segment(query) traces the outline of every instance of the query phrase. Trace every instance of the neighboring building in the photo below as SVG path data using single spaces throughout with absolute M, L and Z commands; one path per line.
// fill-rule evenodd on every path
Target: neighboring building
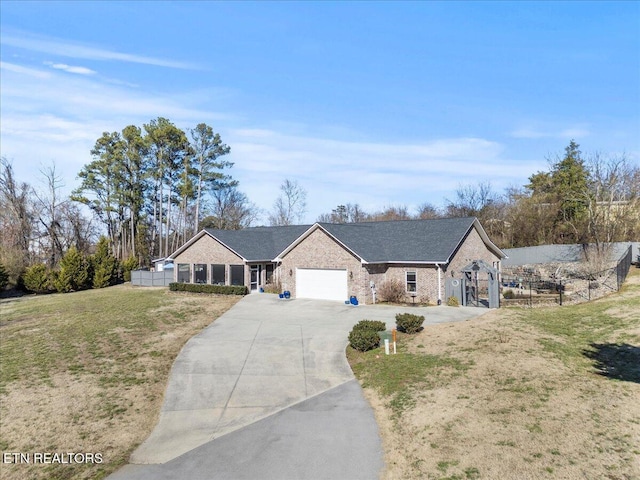
M 188 282 L 233 285 L 245 285 L 252 291 L 258 291 L 269 283 L 279 284 L 281 290 L 289 290 L 293 298 L 311 298 L 344 301 L 355 295 L 361 303 L 372 303 L 375 286 L 392 279 L 400 280 L 405 286 L 407 298 L 415 297 L 420 301 L 434 301 L 444 298 L 445 276 L 461 278 L 461 270 L 475 260 L 481 260 L 499 269 L 501 260 L 507 256 L 492 243 L 476 218 L 448 218 L 442 219 L 371 222 L 344 224 L 316 223 L 312 225 L 249 228 L 242 230 L 222 230 L 204 229 L 169 257 L 174 263 L 174 277 L 177 282 Z
M 151 261 L 154 266 L 153 267 L 152 271 L 158 272 L 162 272 L 166 269 L 171 269 L 173 268 L 173 264 L 171 260 L 165 257 L 161 258 L 155 259 Z

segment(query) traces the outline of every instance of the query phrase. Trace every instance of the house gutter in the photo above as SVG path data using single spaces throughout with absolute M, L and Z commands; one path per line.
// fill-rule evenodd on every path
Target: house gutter
M 403 261 L 381 261 L 363 262 L 363 264 L 408 264 L 431 265 L 437 265 L 441 264 L 448 263 L 448 260 L 444 262 L 442 260 L 436 261 L 424 261 L 408 260 Z
M 437 272 L 438 278 L 438 305 L 442 305 L 441 286 L 441 269 L 440 264 L 436 263 Z

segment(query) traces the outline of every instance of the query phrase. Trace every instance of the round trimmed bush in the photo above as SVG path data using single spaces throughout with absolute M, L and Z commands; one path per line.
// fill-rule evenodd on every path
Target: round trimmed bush
M 419 316 L 414 314 L 406 313 L 401 314 L 396 314 L 396 323 L 398 330 L 402 331 L 406 333 L 411 334 L 415 333 L 419 331 L 425 319 L 424 316 Z
M 371 330 L 377 332 L 386 330 L 386 326 L 385 322 L 381 321 L 369 320 L 361 320 L 352 328 L 357 329 L 364 329 Z
M 348 337 L 351 347 L 359 351 L 364 352 L 379 347 L 380 338 L 377 331 L 375 330 L 364 328 L 353 328 Z

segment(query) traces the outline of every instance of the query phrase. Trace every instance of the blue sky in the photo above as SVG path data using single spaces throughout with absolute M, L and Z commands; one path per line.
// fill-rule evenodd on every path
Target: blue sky
M 184 130 L 202 122 L 211 125 L 231 148 L 232 174 L 240 183 L 240 189 L 259 207 L 269 211 L 285 178 L 296 180 L 308 191 L 307 222 L 343 203 L 359 203 L 367 211 L 403 204 L 412 208 L 424 202 L 440 205 L 462 184 L 490 181 L 497 192 L 511 185 L 523 185 L 531 173 L 548 168 L 548 157 L 561 153 L 572 138 L 588 153 L 624 154 L 637 164 L 640 160 L 640 2 L 258 2 L 26 2 L 1 0 L 0 153 L 12 161 L 18 177 L 37 185 L 37 170 L 55 161 L 69 191 L 77 186 L 76 173 L 91 159 L 90 150 L 103 131 L 114 131 L 164 115 Z

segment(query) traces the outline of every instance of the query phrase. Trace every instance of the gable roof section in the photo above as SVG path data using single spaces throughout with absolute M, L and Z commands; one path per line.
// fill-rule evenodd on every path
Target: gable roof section
M 286 248 L 306 231 L 311 225 L 296 225 L 294 226 L 260 227 L 255 227 L 239 230 L 227 230 L 205 229 L 207 233 L 241 256 L 248 261 L 271 261 L 276 258 L 278 254 Z
M 360 260 L 361 262 L 365 262 L 365 259 L 347 245 L 324 227 L 327 225 L 335 225 L 333 224 L 326 224 L 316 223 L 311 226 L 301 235 L 290 244 L 282 251 L 278 255 L 275 260 L 279 261 L 312 233 L 317 230 L 321 230 L 337 243 Z M 357 225 L 355 224 L 347 224 L 350 225 Z
M 200 232 L 168 258 L 175 257 L 204 235 L 208 234 L 227 248 L 249 262 L 266 261 L 274 261 L 284 256 L 314 231 L 319 228 L 365 263 L 448 263 L 471 229 L 475 227 L 487 247 L 500 258 L 506 258 L 505 254 L 491 242 L 478 220 L 474 217 L 420 220 L 408 220 L 344 224 L 316 223 L 312 225 L 279 226 L 275 227 L 254 227 L 241 230 L 227 230 L 205 229 Z
M 484 234 L 485 243 L 489 240 L 474 216 L 466 218 L 455 218 L 420 220 L 409 220 L 378 222 L 366 222 L 354 224 L 321 224 L 326 230 L 339 239 L 368 263 L 447 263 L 453 254 L 472 227 L 476 224 Z

